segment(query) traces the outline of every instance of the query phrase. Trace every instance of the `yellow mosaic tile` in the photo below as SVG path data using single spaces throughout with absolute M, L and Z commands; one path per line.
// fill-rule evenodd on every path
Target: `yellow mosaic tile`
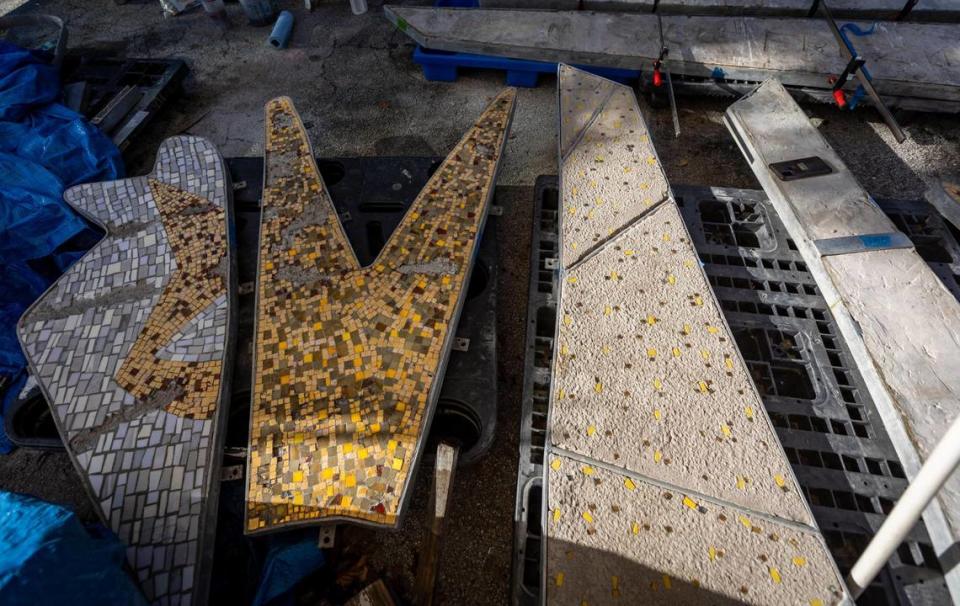
M 439 385 L 436 376 L 453 335 L 449 328 L 457 315 L 487 209 L 514 106 L 515 92 L 511 89 L 499 94 L 431 178 L 373 264 L 361 268 L 347 239 L 319 173 L 303 126 L 289 98 L 273 99 L 266 107 L 266 163 L 258 286 L 257 339 L 249 453 L 246 532 L 253 533 L 298 524 L 341 519 L 395 525 Z
M 170 400 L 163 407 L 168 412 L 189 418 L 208 419 L 214 413 L 219 395 L 222 360 L 188 360 L 162 359 L 157 354 L 176 337 L 177 332 L 226 293 L 226 236 L 224 232 L 225 210 L 202 197 L 151 178 L 148 182 L 178 267 L 151 313 L 145 326 L 118 370 L 116 380 L 120 386 L 140 401 L 163 399 Z

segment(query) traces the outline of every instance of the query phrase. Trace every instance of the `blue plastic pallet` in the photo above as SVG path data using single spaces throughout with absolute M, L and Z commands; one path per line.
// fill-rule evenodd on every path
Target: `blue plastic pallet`
M 428 49 L 418 45 L 414 51 L 413 60 L 422 67 L 425 78 L 429 81 L 439 81 L 452 82 L 457 80 L 459 68 L 486 69 L 506 70 L 506 81 L 509 86 L 524 87 L 528 88 L 537 86 L 540 73 L 557 74 L 557 63 L 544 62 Z M 610 68 L 590 66 L 573 66 L 599 76 L 623 83 L 631 83 L 640 77 L 641 71 L 619 68 Z M 434 7 L 461 8 L 475 8 L 479 6 L 478 0 L 434 0 Z
M 442 81 L 451 82 L 457 80 L 459 68 L 497 69 L 506 71 L 506 81 L 509 86 L 526 87 L 536 87 L 540 74 L 557 73 L 557 63 L 525 60 L 427 49 L 418 45 L 413 54 L 413 60 L 422 67 L 424 76 L 429 81 Z M 590 66 L 574 66 L 596 75 L 627 84 L 640 78 L 640 71 L 620 68 L 609 68 Z

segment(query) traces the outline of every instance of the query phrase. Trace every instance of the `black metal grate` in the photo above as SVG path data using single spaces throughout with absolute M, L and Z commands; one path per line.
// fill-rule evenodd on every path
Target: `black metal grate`
M 816 519 L 841 572 L 846 574 L 907 485 L 903 468 L 862 379 L 810 272 L 763 192 L 709 188 L 676 187 L 674 193 L 706 273 Z M 531 507 L 539 507 L 544 435 L 540 425 L 536 434 L 528 430 L 527 417 L 545 421 L 554 328 L 556 271 L 543 265 L 546 258 L 557 257 L 557 177 L 540 177 L 536 186 L 534 248 L 536 274 L 531 277 L 528 344 L 535 354 L 528 357 L 525 385 L 522 445 L 537 443 L 522 454 L 533 466 L 521 464 L 519 487 L 535 485 L 537 490 L 518 491 L 517 550 L 513 604 L 531 604 L 539 601 L 539 555 L 540 530 L 529 516 Z M 926 529 L 921 524 L 911 533 L 879 577 L 858 600 L 862 604 L 949 604 L 949 596 Z M 924 202 L 886 202 L 880 204 L 916 244 L 919 251 L 955 294 L 960 294 L 960 237 Z M 528 574 L 534 558 L 538 574 Z

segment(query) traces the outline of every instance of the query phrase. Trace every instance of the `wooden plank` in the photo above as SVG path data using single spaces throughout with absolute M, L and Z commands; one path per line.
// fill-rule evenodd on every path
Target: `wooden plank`
M 949 176 L 941 179 L 931 178 L 927 180 L 928 188 L 925 197 L 953 226 L 960 230 L 960 176 Z
M 443 534 L 453 494 L 453 484 L 460 447 L 446 443 L 440 443 L 437 448 L 435 466 L 428 515 L 430 524 L 425 543 L 418 556 L 413 593 L 413 602 L 415 606 L 431 606 L 433 602 Z
M 382 580 L 379 579 L 365 588 L 358 594 L 349 600 L 345 606 L 395 606 L 396 604 L 390 591 Z

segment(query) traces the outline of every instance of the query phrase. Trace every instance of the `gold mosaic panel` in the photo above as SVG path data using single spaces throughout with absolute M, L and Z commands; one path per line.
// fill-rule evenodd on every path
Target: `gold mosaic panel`
M 219 395 L 222 360 L 218 358 L 195 361 L 161 359 L 156 355 L 194 318 L 226 293 L 226 236 L 223 229 L 225 218 L 224 209 L 199 196 L 152 179 L 148 183 L 162 221 L 168 241 L 175 258 L 177 269 L 151 313 L 147 322 L 116 375 L 116 382 L 137 399 L 143 401 L 159 398 L 171 399 L 164 407 L 167 412 L 191 418 L 208 419 L 214 413 Z
M 498 95 L 425 186 L 377 259 L 369 266 L 361 268 L 346 237 L 317 168 L 303 125 L 289 98 L 273 99 L 266 107 L 266 167 L 261 231 L 256 352 L 248 468 L 247 533 L 264 531 L 284 526 L 335 518 L 395 525 L 435 395 L 436 381 L 475 252 L 513 110 L 515 93 L 512 89 Z

